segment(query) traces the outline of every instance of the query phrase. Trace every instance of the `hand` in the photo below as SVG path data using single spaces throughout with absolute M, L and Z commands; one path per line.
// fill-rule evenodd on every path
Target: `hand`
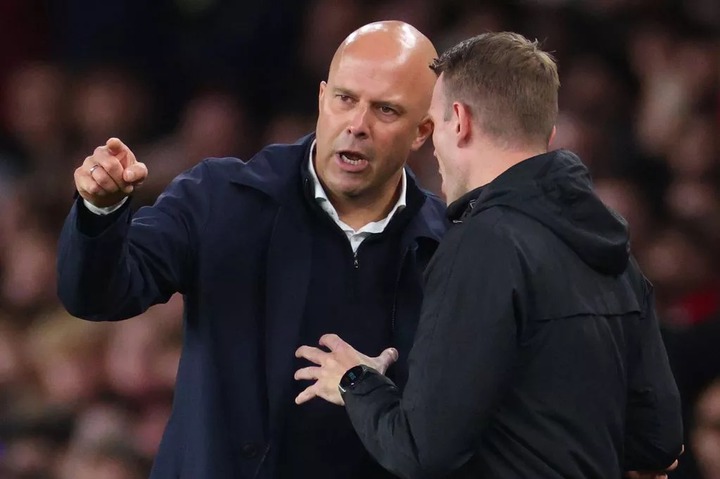
M 678 460 L 676 460 L 669 467 L 662 471 L 630 471 L 625 473 L 625 477 L 628 479 L 665 479 L 668 477 L 667 473 L 675 470 L 678 466 Z M 681 455 L 684 451 L 684 444 L 680 453 Z
M 338 388 L 341 379 L 345 372 L 357 365 L 364 364 L 384 374 L 388 367 L 398 359 L 398 351 L 392 347 L 383 351 L 378 357 L 372 358 L 360 353 L 338 336 L 334 334 L 325 334 L 320 339 L 318 343 L 331 351 L 326 352 L 318 348 L 307 346 L 301 346 L 295 353 L 296 357 L 306 359 L 317 365 L 299 369 L 294 376 L 296 380 L 317 380 L 314 384 L 308 387 L 296 397 L 295 402 L 301 404 L 315 397 L 320 397 L 332 403 L 339 405 L 345 405 Z
M 87 157 L 81 166 L 75 170 L 74 176 L 76 189 L 85 200 L 97 207 L 107 207 L 115 205 L 131 193 L 137 185 L 144 181 L 148 174 L 147 166 L 137 161 L 132 151 L 117 138 L 110 138 L 104 146 L 97 147 L 91 156 Z

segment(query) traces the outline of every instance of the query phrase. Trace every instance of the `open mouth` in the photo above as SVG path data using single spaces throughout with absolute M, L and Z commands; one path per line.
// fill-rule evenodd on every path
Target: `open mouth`
M 346 151 L 342 151 L 337 153 L 340 156 L 341 160 L 352 165 L 358 165 L 363 161 L 367 162 L 367 159 L 361 154 L 354 152 Z
M 349 151 L 337 151 L 337 157 L 341 165 L 346 169 L 350 171 L 359 171 L 365 168 L 369 163 L 368 159 L 362 154 L 357 152 Z

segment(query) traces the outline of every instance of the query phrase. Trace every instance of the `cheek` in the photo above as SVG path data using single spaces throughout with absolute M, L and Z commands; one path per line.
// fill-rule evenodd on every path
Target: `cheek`
M 318 114 L 318 119 L 317 121 L 318 129 L 323 129 L 329 133 L 333 132 L 337 129 L 342 127 L 343 115 L 339 112 L 335 112 L 330 105 L 324 105 L 320 110 Z

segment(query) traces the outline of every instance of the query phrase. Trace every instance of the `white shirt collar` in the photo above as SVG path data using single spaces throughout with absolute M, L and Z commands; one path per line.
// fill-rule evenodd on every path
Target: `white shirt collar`
M 309 160 L 309 170 L 314 186 L 314 197 L 323 210 L 347 233 L 382 233 L 396 213 L 406 207 L 407 185 L 407 178 L 405 170 L 402 170 L 401 191 L 397 202 L 386 218 L 375 222 L 371 222 L 356 231 L 340 220 L 337 211 L 330 201 L 320 182 L 314 167 L 313 157 L 315 150 L 316 143 L 314 139 L 310 149 Z

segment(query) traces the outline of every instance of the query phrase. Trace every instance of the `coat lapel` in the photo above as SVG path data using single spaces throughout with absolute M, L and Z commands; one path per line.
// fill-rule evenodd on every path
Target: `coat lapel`
M 269 424 L 271 437 L 277 437 L 277 433 L 282 430 L 293 381 L 294 350 L 298 347 L 298 340 L 303 317 L 311 270 L 312 238 L 306 222 L 302 222 L 302 214 L 287 204 L 281 207 L 277 215 L 268 250 L 266 300 L 266 318 L 267 322 L 265 342 L 266 372 L 269 406 Z

